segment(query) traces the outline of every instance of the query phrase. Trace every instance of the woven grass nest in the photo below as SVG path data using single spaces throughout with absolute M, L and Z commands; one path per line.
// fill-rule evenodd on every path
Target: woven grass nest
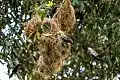
M 40 16 L 36 15 L 35 14 L 32 18 L 27 24 L 25 28 L 26 37 L 27 36 L 35 36 L 35 35 L 38 31 L 40 35 L 39 34 L 40 39 L 37 41 L 38 49 L 38 54 L 41 56 L 39 56 L 37 61 L 36 62 L 36 67 L 35 69 L 38 74 L 44 78 L 46 78 L 46 79 L 53 74 L 56 73 L 61 70 L 61 69 L 63 65 L 63 61 L 65 61 L 69 56 L 71 52 L 71 46 L 72 40 L 65 34 L 68 32 L 73 29 L 73 27 L 75 23 L 75 15 L 74 10 L 69 0 L 65 0 L 64 5 L 61 5 L 61 6 L 58 10 L 53 17 L 54 18 L 43 18 L 45 19 L 41 20 Z M 43 32 L 40 32 L 40 30 L 43 30 Z M 41 78 L 40 80 L 42 80 Z
M 73 29 L 76 21 L 75 13 L 74 9 L 71 4 L 70 0 L 65 0 L 63 4 L 63 5 L 60 6 L 60 9 L 59 7 L 57 11 L 54 15 L 53 18 L 57 18 L 59 23 L 60 23 L 61 27 L 60 25 L 61 30 L 67 33 Z
M 39 73 L 45 77 L 50 76 L 52 74 L 57 73 L 60 69 L 61 71 L 61 69 L 63 65 L 63 61 L 67 59 L 69 57 L 71 48 L 71 40 L 64 34 L 65 33 L 61 31 L 59 32 L 58 32 L 54 34 L 48 34 L 50 33 L 46 34 L 43 34 L 42 33 L 39 47 L 40 51 L 40 55 L 41 55 L 38 60 L 37 63 L 37 69 Z M 64 42 L 64 40 L 69 40 L 69 42 Z

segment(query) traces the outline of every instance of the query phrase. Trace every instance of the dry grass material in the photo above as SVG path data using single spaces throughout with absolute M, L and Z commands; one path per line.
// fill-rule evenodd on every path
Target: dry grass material
M 32 35 L 37 31 L 39 26 L 41 26 L 42 22 L 40 17 L 38 15 L 34 15 L 31 20 L 26 23 L 25 25 L 25 29 L 24 30 L 26 34 L 26 36 L 28 36 Z
M 59 7 L 56 13 L 54 14 L 53 18 L 57 18 L 59 23 L 60 23 L 61 27 L 60 25 L 62 31 L 67 32 L 71 31 L 74 27 L 75 22 L 76 24 L 75 12 L 73 7 L 70 1 L 71 0 L 65 0 L 63 4 L 64 5 L 61 5 L 60 9 Z
M 51 19 L 45 18 L 42 23 L 42 24 L 41 28 L 44 29 L 44 33 L 54 33 L 59 31 L 60 29 L 60 25 L 57 19 L 53 18 Z
M 58 19 L 54 18 L 50 19 L 46 18 L 44 18 L 42 22 L 41 19 L 38 15 L 34 15 L 32 19 L 28 22 L 25 24 L 25 29 L 24 30 L 26 34 L 26 36 L 30 36 L 28 37 L 34 36 L 37 31 L 38 33 L 40 29 L 41 29 L 43 33 L 54 33 L 60 30 L 60 25 L 58 21 Z M 41 32 L 40 33 L 41 35 Z
M 40 49 L 40 55 L 41 55 L 38 60 L 37 64 L 37 68 L 36 66 L 38 73 L 39 71 L 39 74 L 45 77 L 47 77 L 55 73 L 56 73 L 61 70 L 61 69 L 63 65 L 63 61 L 70 55 L 70 51 L 71 45 L 68 44 L 70 43 L 66 43 L 66 46 L 61 45 L 64 43 L 63 38 L 67 38 L 67 36 L 63 33 L 65 32 L 60 31 L 58 32 L 57 32 L 53 34 L 48 34 L 50 33 L 45 34 L 42 34 L 41 37 L 39 49 Z

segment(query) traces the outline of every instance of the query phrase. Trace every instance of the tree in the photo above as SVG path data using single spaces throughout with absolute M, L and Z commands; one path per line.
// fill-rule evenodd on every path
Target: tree
M 118 74 L 119 74 L 120 68 L 119 70 L 120 58 L 119 42 L 120 34 L 119 36 L 120 28 L 119 15 L 120 11 L 119 0 L 87 0 L 89 1 L 81 0 L 73 0 L 72 2 L 75 10 L 76 12 L 76 17 L 77 19 L 76 24 L 74 29 L 70 34 L 72 35 L 68 35 L 72 38 L 73 42 L 72 47 L 72 54 L 70 60 L 67 61 L 65 66 L 63 67 L 61 71 L 56 74 L 55 74 L 50 78 L 53 79 L 61 78 L 64 80 L 68 79 L 69 80 L 80 80 L 97 78 L 100 80 L 108 79 L 109 80 L 113 80 L 114 77 Z M 52 1 L 44 0 L 39 1 L 35 0 L 10 0 L 12 1 L 6 0 L 7 1 L 1 0 L 0 3 L 0 34 L 0 45 L 2 49 L 1 48 L 0 57 L 0 61 L 2 64 L 7 63 L 8 73 L 10 75 L 11 75 L 10 71 L 12 70 L 14 74 L 18 74 L 17 75 L 20 80 L 25 79 L 25 75 L 27 74 L 27 75 L 31 76 L 31 72 L 33 72 L 34 66 L 34 61 L 26 51 L 28 48 L 21 34 L 23 29 L 22 25 L 26 22 L 31 19 L 32 14 L 34 14 L 38 9 L 38 13 L 39 11 L 38 7 L 40 7 L 40 15 L 44 17 L 47 16 L 52 17 L 55 12 L 57 6 L 59 6 L 61 1 L 60 2 L 55 0 Z M 46 3 L 49 7 L 45 8 Z M 31 47 L 31 51 L 33 49 L 34 51 L 34 47 Z M 52 6 L 49 5 L 52 4 Z

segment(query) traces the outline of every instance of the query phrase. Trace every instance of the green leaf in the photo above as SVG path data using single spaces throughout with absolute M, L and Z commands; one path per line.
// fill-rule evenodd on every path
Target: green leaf
M 56 4 L 52 2 L 54 1 L 47 1 L 49 2 L 45 5 L 48 7 L 51 7 L 55 5 Z

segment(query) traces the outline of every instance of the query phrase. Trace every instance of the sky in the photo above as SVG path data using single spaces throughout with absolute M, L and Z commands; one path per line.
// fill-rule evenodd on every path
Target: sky
M 9 79 L 9 76 L 7 74 L 7 69 L 6 64 L 4 65 L 3 66 L 0 62 L 0 80 L 18 80 L 14 74 L 13 78 Z
M 7 70 L 6 65 L 4 65 L 0 64 L 0 80 L 10 80 L 9 77 L 6 72 L 7 72 Z

